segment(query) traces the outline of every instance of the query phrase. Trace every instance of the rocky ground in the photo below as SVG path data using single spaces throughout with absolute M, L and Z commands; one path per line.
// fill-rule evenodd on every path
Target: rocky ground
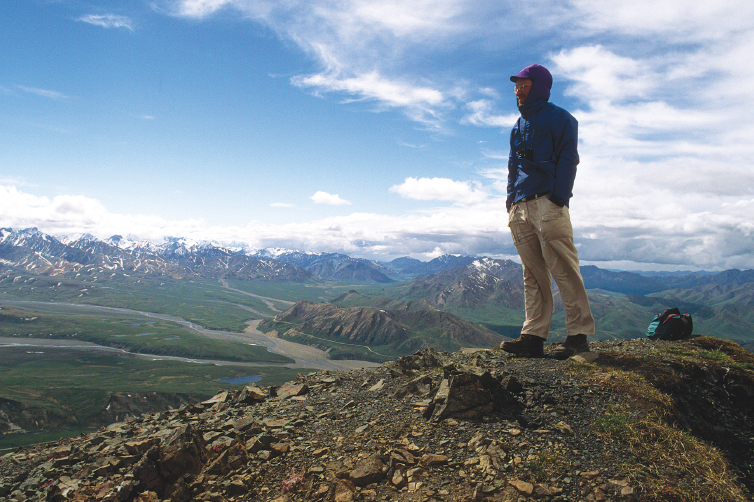
M 179 409 L 150 414 L 79 437 L 20 450 L 0 457 L 0 501 L 292 501 L 393 501 L 550 500 L 554 501 L 713 500 L 750 500 L 754 481 L 754 422 L 752 415 L 754 362 L 729 343 L 707 339 L 690 342 L 651 342 L 644 340 L 593 343 L 592 352 L 569 360 L 512 358 L 498 350 L 466 350 L 450 354 L 425 350 L 379 367 L 347 372 L 316 372 L 279 387 L 259 388 L 252 386 Z M 659 415 L 668 428 L 652 437 L 661 450 L 685 450 L 668 452 L 668 460 L 648 456 L 649 447 L 612 431 L 621 419 L 639 423 L 658 410 L 655 401 L 666 403 Z M 675 430 L 684 438 L 701 439 L 704 458 L 719 458 L 720 469 L 704 474 L 683 461 L 690 443 L 668 442 Z M 639 383 L 625 388 L 626 374 Z M 647 393 L 642 382 L 659 391 Z

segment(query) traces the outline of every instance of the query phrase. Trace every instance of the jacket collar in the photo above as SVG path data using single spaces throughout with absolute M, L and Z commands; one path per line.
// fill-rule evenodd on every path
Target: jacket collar
M 531 102 L 526 102 L 522 105 L 518 107 L 521 115 L 525 118 L 529 116 L 534 112 L 539 111 L 548 101 L 545 99 L 541 99 Z

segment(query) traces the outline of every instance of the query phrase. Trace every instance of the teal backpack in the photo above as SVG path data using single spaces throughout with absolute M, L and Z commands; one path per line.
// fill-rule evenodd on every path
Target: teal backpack
M 678 340 L 688 338 L 691 336 L 693 329 L 692 317 L 688 314 L 682 314 L 678 308 L 671 308 L 657 314 L 648 327 L 646 335 L 651 339 L 656 340 Z

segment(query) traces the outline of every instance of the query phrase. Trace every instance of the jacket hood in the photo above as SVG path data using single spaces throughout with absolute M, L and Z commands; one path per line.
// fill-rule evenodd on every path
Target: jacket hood
M 525 102 L 521 106 L 540 100 L 548 101 L 550 96 L 550 91 L 553 82 L 552 75 L 545 67 L 538 64 L 533 64 L 526 67 L 516 75 L 510 77 L 511 82 L 515 82 L 519 79 L 530 79 L 534 82 Z

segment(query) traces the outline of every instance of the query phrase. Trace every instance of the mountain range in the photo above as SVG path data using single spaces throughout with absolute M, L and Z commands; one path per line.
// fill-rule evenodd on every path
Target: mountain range
M 31 228 L 15 231 L 9 228 L 0 228 L 0 263 L 51 276 L 76 274 L 93 275 L 104 273 L 142 273 L 175 277 L 215 277 L 292 282 L 314 281 L 322 279 L 384 284 L 419 275 L 428 275 L 472 262 L 476 257 L 445 255 L 426 262 L 406 257 L 385 263 L 334 253 L 318 253 L 278 249 L 253 250 L 243 246 L 225 246 L 205 241 L 199 242 L 181 238 L 167 238 L 159 242 L 115 235 L 102 241 L 88 234 L 72 236 L 55 237 Z
M 443 255 L 427 262 L 408 257 L 397 258 L 389 262 L 379 262 L 337 253 L 319 253 L 269 248 L 256 250 L 243 246 L 226 246 L 206 241 L 193 241 L 184 238 L 170 237 L 158 242 L 116 235 L 102 241 L 89 234 L 55 237 L 33 228 L 18 230 L 0 227 L 0 263 L 38 271 L 51 276 L 93 266 L 114 271 L 129 271 L 170 275 L 180 273 L 212 277 L 225 273 L 236 274 L 240 268 L 253 268 L 254 273 L 247 272 L 249 279 L 288 281 L 316 280 L 317 278 L 370 283 L 387 283 L 418 276 L 428 276 L 467 265 L 483 257 Z M 676 288 L 687 289 L 712 284 L 738 286 L 754 282 L 754 270 L 728 270 L 721 272 L 689 272 L 677 274 L 665 274 L 608 270 L 589 265 L 580 267 L 587 289 L 599 289 L 626 294 L 644 295 Z M 510 262 L 512 266 L 506 279 L 520 283 L 520 265 Z M 286 264 L 305 270 L 308 274 L 281 264 Z
M 201 278 L 300 284 L 339 281 L 364 285 L 366 292 L 359 305 L 352 302 L 350 307 L 373 307 L 375 303 L 385 302 L 384 296 L 393 301 L 421 301 L 426 308 L 448 312 L 507 336 L 515 336 L 523 317 L 523 288 L 521 266 L 515 262 L 481 257 L 445 255 L 424 263 L 408 256 L 384 263 L 333 253 L 320 253 L 275 249 L 254 250 L 239 246 L 223 246 L 209 242 L 195 242 L 180 238 L 170 238 L 158 243 L 118 235 L 104 240 L 84 235 L 57 238 L 32 228 L 15 231 L 4 227 L 0 232 L 0 268 L 51 277 L 105 279 L 138 275 L 184 279 Z M 754 341 L 754 271 L 692 272 L 677 274 L 649 274 L 608 270 L 589 265 L 581 267 L 599 329 L 607 339 L 640 337 L 655 313 L 670 307 L 677 307 L 694 315 L 695 329 L 746 345 Z M 552 328 L 556 334 L 562 332 L 562 306 L 556 293 L 556 313 Z M 382 288 L 380 295 L 369 294 L 377 285 Z M 359 339 L 370 336 L 350 334 Z

